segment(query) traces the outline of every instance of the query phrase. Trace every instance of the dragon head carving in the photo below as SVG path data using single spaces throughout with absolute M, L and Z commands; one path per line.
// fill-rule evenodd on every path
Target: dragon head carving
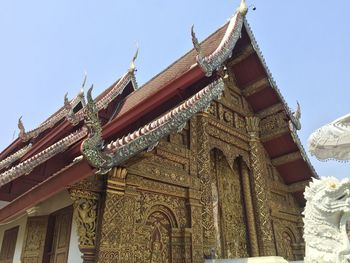
M 92 97 L 92 92 L 93 86 L 87 91 L 87 103 L 85 109 L 85 115 L 84 119 L 85 125 L 88 131 L 88 137 L 82 142 L 81 147 L 81 151 L 90 164 L 94 167 L 98 167 L 99 169 L 96 173 L 104 174 L 108 172 L 111 168 L 110 167 L 104 168 L 109 162 L 111 158 L 102 151 L 104 147 L 104 142 L 102 138 L 102 129 L 98 114 L 98 110 L 95 103 L 94 99 Z
M 304 237 L 306 244 L 306 252 L 305 263 L 311 263 L 315 262 L 322 263 L 341 263 L 350 262 L 350 245 L 346 230 L 346 224 L 350 217 L 350 179 L 345 179 L 341 181 L 333 177 L 326 177 L 319 179 L 314 179 L 306 189 L 304 195 L 307 201 L 304 213 Z

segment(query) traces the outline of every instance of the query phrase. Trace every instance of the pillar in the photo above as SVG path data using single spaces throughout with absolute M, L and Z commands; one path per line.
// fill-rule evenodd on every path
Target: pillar
M 269 189 L 266 180 L 268 173 L 265 158 L 265 152 L 259 138 L 259 127 L 260 119 L 257 117 L 247 117 L 246 120 L 248 133 L 250 137 L 249 143 L 252 174 L 253 180 L 252 184 L 255 207 L 255 216 L 257 220 L 257 230 L 260 256 L 271 256 L 276 255 L 276 251 L 274 241 L 268 197 L 269 193 Z

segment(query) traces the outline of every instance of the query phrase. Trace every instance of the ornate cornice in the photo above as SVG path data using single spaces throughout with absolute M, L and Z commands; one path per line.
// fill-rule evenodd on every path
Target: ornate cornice
M 0 187 L 8 183 L 25 174 L 29 174 L 34 168 L 48 160 L 57 154 L 66 150 L 70 146 L 80 140 L 87 135 L 86 129 L 82 129 L 71 134 L 64 138 L 42 151 L 28 159 L 22 162 L 8 170 L 0 174 Z
M 0 170 L 5 169 L 3 168 L 8 168 L 11 164 L 19 159 L 23 156 L 31 149 L 32 145 L 30 144 L 22 148 L 13 154 L 1 161 L 0 162 Z
M 191 31 L 192 36 L 192 40 L 194 47 L 197 52 L 197 62 L 200 66 L 207 77 L 210 77 L 214 71 L 218 69 L 228 59 L 232 56 L 232 52 L 237 42 L 241 35 L 241 31 L 244 21 L 244 17 L 248 9 L 243 0 L 241 5 L 235 14 L 230 20 L 225 34 L 219 45 L 214 52 L 206 56 L 203 53 L 202 49 L 194 31 L 193 25 Z
M 158 118 L 154 121 L 125 136 L 110 143 L 104 148 L 101 136 L 101 128 L 97 119 L 96 107 L 93 106 L 94 102 L 90 99 L 91 93 L 88 97 L 88 103 L 87 110 L 89 111 L 85 123 L 89 130 L 89 136 L 82 144 L 82 153 L 91 165 L 99 169 L 98 173 L 106 173 L 113 168 L 137 153 L 154 145 L 163 137 L 170 133 L 175 132 L 196 113 L 208 107 L 212 100 L 216 99 L 221 94 L 224 89 L 224 83 L 221 79 L 210 84 L 190 98 L 166 114 Z

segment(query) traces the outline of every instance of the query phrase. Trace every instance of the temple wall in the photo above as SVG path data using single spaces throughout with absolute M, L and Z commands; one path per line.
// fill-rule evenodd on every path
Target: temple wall
M 212 103 L 208 109 L 192 118 L 182 130 L 172 134 L 161 140 L 155 149 L 141 155 L 125 164 L 124 168 L 117 168 L 107 176 L 106 197 L 102 198 L 101 225 L 97 247 L 99 260 L 106 262 L 160 262 L 171 256 L 173 262 L 202 262 L 203 258 L 212 256 L 228 258 L 254 256 L 270 256 L 279 255 L 291 260 L 302 258 L 301 209 L 279 175 L 265 151 L 260 138 L 260 125 L 267 125 L 266 121 L 261 124 L 260 119 L 253 114 L 248 104 L 238 90 L 233 86 L 228 86 L 221 99 Z M 175 247 L 167 247 L 171 239 Z M 122 170 L 128 171 L 121 178 Z M 158 223 L 163 222 L 162 228 Z

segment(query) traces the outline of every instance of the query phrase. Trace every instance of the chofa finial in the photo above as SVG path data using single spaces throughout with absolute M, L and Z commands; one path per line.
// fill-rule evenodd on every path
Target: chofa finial
M 136 50 L 134 55 L 130 64 L 128 72 L 129 71 L 130 73 L 134 73 L 136 69 L 135 62 L 138 56 L 139 48 L 137 43 L 136 46 Z
M 245 16 L 246 15 L 248 11 L 248 7 L 245 0 L 241 0 L 240 6 L 238 8 L 238 12 L 243 16 Z
M 84 74 L 84 78 L 80 89 L 79 95 L 82 96 L 84 95 L 84 88 L 86 83 L 87 77 L 87 73 L 85 70 Z
M 297 130 L 300 130 L 301 128 L 301 120 L 300 122 L 301 116 L 301 108 L 299 103 L 297 100 L 297 106 L 296 111 L 292 113 L 292 122 L 294 126 Z
M 298 120 L 300 120 L 301 116 L 301 108 L 299 103 L 297 100 L 297 107 L 295 112 L 293 112 L 293 116 Z
M 195 32 L 194 31 L 194 25 L 192 25 L 191 30 L 192 42 L 194 47 L 198 54 L 199 55 L 201 56 L 202 54 L 201 47 L 197 37 L 196 36 Z
M 20 135 L 23 134 L 25 134 L 25 130 L 22 120 L 22 116 L 21 116 L 18 121 L 18 127 L 20 131 Z

